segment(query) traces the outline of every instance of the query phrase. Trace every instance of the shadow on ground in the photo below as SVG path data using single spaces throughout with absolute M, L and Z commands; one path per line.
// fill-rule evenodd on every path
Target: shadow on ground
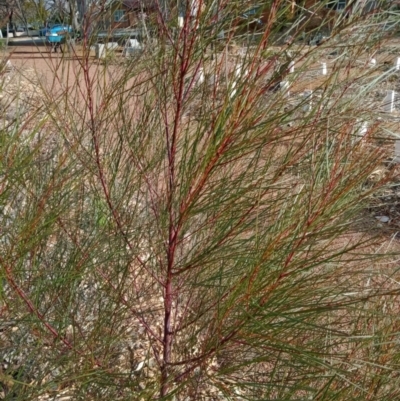
M 26 37 L 28 38 L 23 37 L 25 38 L 12 38 L 8 40 L 8 45 L 9 47 L 20 46 L 46 46 L 46 39 L 43 37 L 32 38 Z

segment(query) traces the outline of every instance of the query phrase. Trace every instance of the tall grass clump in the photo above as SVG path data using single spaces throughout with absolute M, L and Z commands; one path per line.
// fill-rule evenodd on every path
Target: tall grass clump
M 144 48 L 131 56 L 95 60 L 90 48 L 96 41 L 96 14 L 86 16 L 81 45 L 62 57 L 44 55 L 54 73 L 35 85 L 40 98 L 2 124 L 0 140 L 0 199 L 1 221 L 0 279 L 1 397 L 5 400 L 375 400 L 395 399 L 398 389 L 398 275 L 395 262 L 388 256 L 366 215 L 371 197 L 390 180 L 390 169 L 379 179 L 370 179 L 390 158 L 391 144 L 382 130 L 392 117 L 380 112 L 380 91 L 396 70 L 382 71 L 369 62 L 384 47 L 382 23 L 392 18 L 382 9 L 367 13 L 328 13 L 321 2 L 313 11 L 321 20 L 315 27 L 289 4 L 279 0 L 257 10 L 264 25 L 260 33 L 241 17 L 248 8 L 232 2 L 204 3 L 192 17 L 186 6 L 182 29 L 175 23 L 183 8 L 158 13 L 146 30 L 152 33 Z M 327 75 L 322 75 L 321 63 L 327 63 Z M 306 45 L 309 38 L 320 45 Z M 7 83 L 3 75 L 3 93 Z

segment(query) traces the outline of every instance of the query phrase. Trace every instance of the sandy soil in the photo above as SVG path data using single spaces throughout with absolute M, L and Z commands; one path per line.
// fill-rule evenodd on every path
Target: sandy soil
M 49 48 L 42 46 L 23 46 L 10 46 L 8 50 L 8 56 L 11 61 L 12 65 L 21 70 L 28 69 L 35 70 L 43 83 L 56 95 L 72 86 L 76 81 L 77 74 L 81 74 L 81 67 L 83 60 L 81 51 L 78 47 L 76 54 L 60 53 L 52 53 Z M 381 224 L 371 216 L 369 223 L 373 231 L 377 229 L 382 231 L 382 238 L 385 242 L 400 229 L 400 207 L 397 209 L 397 201 L 389 206 L 382 205 L 374 210 L 373 214 L 379 213 L 379 209 L 384 215 L 391 215 L 394 217 L 389 224 Z M 379 66 L 393 66 L 400 55 L 400 49 L 397 53 L 396 49 L 400 47 L 400 39 L 395 39 L 385 46 L 387 51 L 378 51 L 374 56 Z M 320 85 L 322 81 L 326 78 L 320 74 L 321 66 L 320 62 L 316 62 L 313 67 L 309 80 L 297 83 L 290 89 L 298 92 L 307 89 L 312 89 Z M 89 58 L 89 74 L 91 78 L 95 77 L 99 69 L 104 69 L 104 66 L 96 60 L 94 52 L 92 51 Z M 362 64 L 364 60 L 354 64 L 349 71 L 344 72 L 347 76 L 351 75 L 356 76 L 366 66 Z M 328 71 L 333 62 L 332 59 L 327 58 L 323 61 L 327 63 Z M 400 243 L 395 242 L 391 244 L 396 248 L 400 249 Z M 295 64 L 295 69 L 299 68 L 301 63 Z M 376 75 L 382 73 L 377 69 Z M 388 194 L 388 196 L 393 196 L 393 194 Z M 398 126 L 397 122 L 393 124 Z M 57 74 L 53 73 L 57 70 Z M 119 55 L 116 57 L 123 57 Z

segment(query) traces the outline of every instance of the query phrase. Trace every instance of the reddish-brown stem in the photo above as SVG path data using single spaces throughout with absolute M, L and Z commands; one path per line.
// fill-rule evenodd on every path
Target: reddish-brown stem
M 72 344 L 65 338 L 60 336 L 59 332 L 49 323 L 45 319 L 44 317 L 33 304 L 27 295 L 24 291 L 16 282 L 14 278 L 10 267 L 6 264 L 2 258 L 0 258 L 0 262 L 3 266 L 6 276 L 7 280 L 11 286 L 16 292 L 26 305 L 31 313 L 33 313 L 40 321 L 52 335 L 56 339 L 60 339 L 69 349 L 73 349 Z
M 172 307 L 174 291 L 173 282 L 173 269 L 178 239 L 180 225 L 176 221 L 174 200 L 175 194 L 176 179 L 175 174 L 175 162 L 177 150 L 177 141 L 179 125 L 183 108 L 184 96 L 184 83 L 194 42 L 196 39 L 194 34 L 189 40 L 186 31 L 182 39 L 184 43 L 178 76 L 178 81 L 175 94 L 176 100 L 176 107 L 172 132 L 169 129 L 167 110 L 163 110 L 163 115 L 165 126 L 165 132 L 168 151 L 168 197 L 167 204 L 169 216 L 168 242 L 167 249 L 167 263 L 166 276 L 164 288 L 164 309 L 163 352 L 163 364 L 161 368 L 161 386 L 160 393 L 161 397 L 165 397 L 168 393 L 169 389 L 169 367 L 171 360 L 173 338 L 172 321 Z

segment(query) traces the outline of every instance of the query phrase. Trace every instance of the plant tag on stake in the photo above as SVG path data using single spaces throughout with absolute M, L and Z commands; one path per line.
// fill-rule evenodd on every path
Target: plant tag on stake
M 134 38 L 135 39 L 129 39 L 127 42 L 127 47 L 128 47 L 139 50 L 141 49 L 141 46 L 138 40 Z
M 361 140 L 366 134 L 368 130 L 368 123 L 364 121 L 365 122 L 362 122 L 358 120 L 357 123 L 356 133 L 354 141 L 357 142 Z
M 294 73 L 295 69 L 295 64 L 293 60 L 291 62 L 290 60 L 289 67 L 289 73 Z
M 322 75 L 327 75 L 327 64 L 325 63 L 321 63 L 322 67 Z
M 203 84 L 205 81 L 205 77 L 204 70 L 201 66 L 199 69 L 199 73 L 198 84 Z
M 303 110 L 304 112 L 308 112 L 311 111 L 312 107 L 312 97 L 313 91 L 311 90 L 305 90 L 303 94 L 303 96 L 306 102 L 303 106 Z
M 388 90 L 386 96 L 384 100 L 383 108 L 385 112 L 392 113 L 395 109 L 394 103 L 395 101 L 395 91 L 393 90 Z
M 290 85 L 289 81 L 281 81 L 280 83 L 280 87 L 283 93 L 288 97 L 290 96 L 290 92 L 289 91 Z
M 229 96 L 231 99 L 236 95 L 238 83 L 241 77 L 246 77 L 248 74 L 248 70 L 241 66 L 241 65 L 237 65 L 234 71 L 234 79 L 231 86 L 231 90 Z
M 9 60 L 8 59 L 5 65 L 5 72 L 8 72 L 12 71 L 13 67 L 11 61 Z
M 361 126 L 360 132 L 359 133 L 359 137 L 364 137 L 368 130 L 368 124 L 367 122 L 363 122 Z
M 178 26 L 179 28 L 183 28 L 184 24 L 184 17 L 182 16 L 178 16 Z
M 234 71 L 234 75 L 236 79 L 239 79 L 241 75 L 241 66 L 240 65 L 236 66 L 236 67 Z
M 399 56 L 396 60 L 395 66 L 395 70 L 398 71 L 400 70 L 400 58 Z
M 141 45 L 137 39 L 135 38 L 131 39 L 128 39 L 125 46 L 123 54 L 125 54 L 126 57 L 134 56 L 137 52 L 141 50 Z
M 237 85 L 236 81 L 233 81 L 231 87 L 230 94 L 229 92 L 229 97 L 230 99 L 234 98 L 234 95 L 235 97 L 237 91 L 236 89 L 236 85 Z
M 394 149 L 394 157 L 393 161 L 396 163 L 400 163 L 400 139 L 396 139 L 398 140 L 395 140 Z
M 97 59 L 101 59 L 105 58 L 105 45 L 103 44 L 97 44 L 96 47 L 96 57 Z

